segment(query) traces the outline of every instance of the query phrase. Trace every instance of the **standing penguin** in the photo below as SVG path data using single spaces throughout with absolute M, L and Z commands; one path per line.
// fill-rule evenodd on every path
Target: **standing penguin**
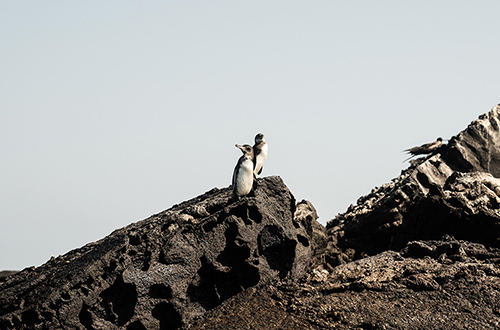
M 259 176 L 262 171 L 263 165 L 267 157 L 268 151 L 268 146 L 262 133 L 258 133 L 255 137 L 255 143 L 253 147 L 254 159 L 254 174 Z
M 234 170 L 232 179 L 233 193 L 233 198 L 238 199 L 239 197 L 248 195 L 251 191 L 253 187 L 254 173 L 253 175 L 254 165 L 254 152 L 253 148 L 249 145 L 240 145 L 236 144 L 235 146 L 243 152 L 243 156 L 240 157 L 236 166 Z

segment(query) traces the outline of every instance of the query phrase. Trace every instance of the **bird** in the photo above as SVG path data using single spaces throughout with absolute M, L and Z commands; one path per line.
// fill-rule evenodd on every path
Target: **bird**
M 268 146 L 262 133 L 258 133 L 255 137 L 255 143 L 253 147 L 254 157 L 254 174 L 256 175 L 260 175 L 262 171 L 263 165 L 267 157 L 268 151 Z
M 238 200 L 240 197 L 248 195 L 252 190 L 254 182 L 254 152 L 253 147 L 247 144 L 243 145 L 236 144 L 235 146 L 241 150 L 243 154 L 239 159 L 234 169 L 232 180 L 233 196 L 234 199 Z
M 442 145 L 442 143 L 443 139 L 439 136 L 436 141 L 419 146 L 413 147 L 409 149 L 403 150 L 405 151 L 409 154 L 411 154 L 411 156 L 403 161 L 404 162 L 418 155 L 429 154 L 434 152 L 438 150 Z

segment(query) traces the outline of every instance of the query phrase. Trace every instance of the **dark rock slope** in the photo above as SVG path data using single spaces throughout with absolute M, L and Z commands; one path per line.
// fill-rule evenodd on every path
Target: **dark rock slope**
M 420 239 L 437 239 L 447 234 L 458 238 L 496 247 L 500 247 L 500 179 L 500 133 L 500 106 L 497 106 L 471 123 L 466 129 L 456 136 L 436 154 L 413 160 L 411 166 L 390 183 L 374 189 L 366 196 L 360 198 L 355 206 L 351 206 L 345 213 L 339 215 L 327 224 L 329 239 L 328 253 L 324 257 L 329 265 L 333 266 L 390 249 L 397 250 L 402 248 L 410 241 Z
M 266 285 L 258 289 L 252 288 L 226 301 L 215 309 L 208 312 L 192 326 L 191 330 L 237 329 L 241 330 L 268 329 L 418 329 L 500 329 L 500 250 L 448 237 L 436 241 L 411 241 L 401 252 L 388 251 L 336 267 L 330 273 L 316 269 L 310 273 L 306 281 L 298 282 L 282 281 L 276 285 Z
M 53 259 L 40 267 L 26 269 L 0 281 L 0 329 L 177 329 L 245 289 L 286 278 L 297 280 L 304 276 L 311 259 L 312 243 L 310 238 L 316 217 L 308 215 L 315 210 L 305 202 L 299 203 L 300 217 L 293 218 L 296 207 L 295 199 L 279 177 L 260 179 L 255 197 L 247 197 L 233 203 L 229 201 L 231 194 L 229 189 L 214 189 L 203 195 L 141 221 L 115 231 L 105 238 Z
M 228 300 L 196 321 L 190 329 L 434 329 L 500 329 L 500 177 L 500 132 L 500 105 L 473 122 L 436 154 L 412 161 L 411 166 L 390 183 L 375 189 L 368 195 L 360 198 L 357 204 L 328 223 L 326 237 L 319 231 L 313 232 L 319 240 L 306 278 L 300 283 L 284 280 L 276 285 L 265 285 L 258 290 L 250 289 Z
M 229 299 L 197 320 L 190 329 L 202 330 L 229 329 L 500 329 L 500 179 L 499 135 L 500 105 L 488 113 L 470 124 L 468 128 L 456 136 L 436 154 L 412 161 L 411 166 L 390 183 L 375 189 L 368 195 L 360 198 L 357 204 L 328 223 L 326 238 L 320 229 L 313 232 L 318 241 L 310 268 L 305 279 L 299 282 L 283 280 L 276 284 L 249 289 Z
M 91 329 L 355 329 L 499 329 L 500 323 L 500 105 L 474 122 L 434 154 L 412 161 L 410 167 L 390 183 L 375 189 L 329 223 L 326 229 L 316 222 L 317 215 L 311 203 L 305 200 L 297 204 L 281 179 L 274 177 L 261 179 L 255 195 L 231 204 L 229 189 L 217 189 L 142 221 L 116 231 L 104 239 L 54 259 L 37 269 L 28 269 L 0 280 L 0 329 L 46 328 Z

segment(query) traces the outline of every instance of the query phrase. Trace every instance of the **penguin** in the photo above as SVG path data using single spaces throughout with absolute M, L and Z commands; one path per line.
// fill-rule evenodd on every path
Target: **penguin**
M 256 175 L 260 175 L 262 171 L 263 165 L 267 157 L 268 151 L 268 146 L 262 133 L 258 133 L 255 137 L 255 143 L 253 147 L 254 157 L 254 174 Z
M 434 152 L 441 148 L 443 139 L 439 136 L 436 141 L 419 146 L 413 147 L 409 149 L 403 150 L 405 151 L 409 154 L 411 154 L 411 156 L 403 161 L 404 162 L 418 155 L 429 154 Z
M 240 197 L 248 195 L 252 191 L 254 179 L 254 152 L 253 147 L 247 144 L 243 145 L 236 144 L 235 146 L 243 152 L 243 156 L 240 157 L 234 170 L 232 179 L 233 197 L 236 201 Z

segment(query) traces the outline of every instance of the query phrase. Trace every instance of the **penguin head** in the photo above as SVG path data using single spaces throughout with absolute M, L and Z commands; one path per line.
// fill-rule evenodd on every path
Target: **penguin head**
M 262 133 L 258 133 L 255 137 L 255 143 L 258 144 L 264 141 L 265 141 L 264 135 Z
M 437 140 L 438 141 L 440 142 L 444 140 L 440 137 L 438 137 Z
M 243 153 L 245 155 L 249 155 L 253 157 L 253 147 L 247 144 L 243 145 L 236 144 L 235 146 L 240 149 Z

